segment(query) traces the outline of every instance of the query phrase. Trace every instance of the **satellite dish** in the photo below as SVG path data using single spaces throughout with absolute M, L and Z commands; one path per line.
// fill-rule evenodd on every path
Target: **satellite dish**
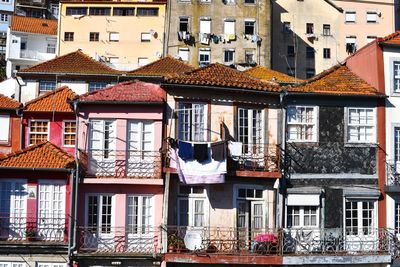
M 188 230 L 184 238 L 184 243 L 186 248 L 190 250 L 197 250 L 201 248 L 202 246 L 202 242 L 201 231 L 197 230 Z

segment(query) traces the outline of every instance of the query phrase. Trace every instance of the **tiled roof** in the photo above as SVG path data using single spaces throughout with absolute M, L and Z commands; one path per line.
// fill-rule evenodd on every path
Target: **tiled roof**
M 17 101 L 2 94 L 0 94 L 0 109 L 17 109 L 23 105 Z
M 121 102 L 153 102 L 155 103 L 160 102 L 164 102 L 165 98 L 165 94 L 162 88 L 158 85 L 150 83 L 132 81 L 120 83 L 119 84 L 95 91 L 78 96 L 79 102 L 106 102 L 110 101 Z
M 0 160 L 0 167 L 19 168 L 29 168 L 41 169 L 45 168 L 58 169 L 74 168 L 74 158 L 60 148 L 51 143 L 47 141 L 34 145 L 30 146 L 22 150 L 20 150 L 4 156 Z
M 71 89 L 66 86 L 64 86 L 51 91 L 46 93 L 26 103 L 24 111 L 27 112 L 74 112 L 71 106 L 67 101 L 72 100 L 77 96 Z
M 265 91 L 279 91 L 279 87 L 276 83 L 268 82 L 264 82 L 250 76 L 244 73 L 218 63 L 214 63 L 202 68 L 197 69 L 189 72 L 171 77 L 166 77 L 165 79 L 167 83 L 175 84 L 196 85 L 208 86 L 227 87 L 258 90 Z
M 260 66 L 256 66 L 256 67 L 249 69 L 243 72 L 255 78 L 266 81 L 271 81 L 281 83 L 289 83 L 302 82 L 302 80 L 298 79 L 296 79 L 293 77 L 277 71 L 271 69 L 266 67 Z
M 170 56 L 165 57 L 158 60 L 141 67 L 135 70 L 129 72 L 127 73 L 133 75 L 146 76 L 163 76 L 180 74 L 186 72 L 192 71 L 195 68 L 191 66 L 180 60 L 174 58 Z
M 288 91 L 291 92 L 318 93 L 325 94 L 348 95 L 382 95 L 377 90 L 359 77 L 348 69 L 348 67 L 339 64 L 327 70 L 310 79 L 303 82 L 297 85 L 287 87 Z
M 58 20 L 53 20 L 37 18 L 20 16 L 12 16 L 11 27 L 11 31 L 15 31 L 40 34 L 53 35 L 57 35 Z
M 98 61 L 97 61 L 79 50 L 55 58 L 33 66 L 31 67 L 20 70 L 19 73 L 57 73 L 80 74 L 107 74 L 114 75 L 121 74 L 121 72 L 113 69 Z
M 389 45 L 400 45 L 400 31 L 397 31 L 389 35 L 382 38 L 378 38 L 378 42 L 381 43 Z

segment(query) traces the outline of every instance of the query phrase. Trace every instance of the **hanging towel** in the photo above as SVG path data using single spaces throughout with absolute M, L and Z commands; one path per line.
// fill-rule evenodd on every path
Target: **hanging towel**
M 193 147 L 191 143 L 186 142 L 182 141 L 179 141 L 178 145 L 179 147 L 179 157 L 184 160 L 189 160 L 193 159 Z
M 221 161 L 226 159 L 226 143 L 225 141 L 221 141 L 219 142 L 213 143 L 211 144 L 212 158 L 217 161 Z
M 229 34 L 229 41 L 231 41 L 235 40 L 236 37 L 235 34 Z
M 229 146 L 230 155 L 233 157 L 237 157 L 242 156 L 242 143 L 240 142 L 229 142 L 228 148 Z
M 199 162 L 203 162 L 209 159 L 208 150 L 208 144 L 194 144 L 193 149 L 193 158 Z

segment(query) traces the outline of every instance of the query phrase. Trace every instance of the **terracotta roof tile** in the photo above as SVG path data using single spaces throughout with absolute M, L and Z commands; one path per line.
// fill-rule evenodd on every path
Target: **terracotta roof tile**
M 19 73 L 57 73 L 80 74 L 107 74 L 114 75 L 121 74 L 122 72 L 115 70 L 96 60 L 78 50 L 55 58 L 33 66 L 31 67 L 20 70 Z
M 79 102 L 102 102 L 106 101 L 129 102 L 158 102 L 162 103 L 165 99 L 165 94 L 163 90 L 160 86 L 155 84 L 142 82 L 133 81 L 128 82 L 119 83 L 119 84 L 95 91 L 78 96 Z
M 66 86 L 64 86 L 51 91 L 46 93 L 26 103 L 24 111 L 27 112 L 74 112 L 71 106 L 67 101 L 72 100 L 77 96 L 71 89 Z
M 133 75 L 146 76 L 163 76 L 180 74 L 186 72 L 194 70 L 194 67 L 191 66 L 180 60 L 174 58 L 170 56 L 165 57 L 158 60 L 141 67 L 135 70 L 129 72 L 127 73 Z
M 243 72 L 255 78 L 257 78 L 264 81 L 269 81 L 281 83 L 290 83 L 301 82 L 304 80 L 296 79 L 293 77 L 288 75 L 271 69 L 266 67 L 260 66 L 256 66 L 256 67 L 249 69 Z
M 37 18 L 30 17 L 16 16 L 12 16 L 11 26 L 11 30 L 14 31 L 33 33 L 40 34 L 53 35 L 57 35 L 58 20 L 53 20 Z
M 279 92 L 279 87 L 277 83 L 269 82 L 264 82 L 250 76 L 244 73 L 226 66 L 218 63 L 214 63 L 202 68 L 197 69 L 186 73 L 170 77 L 166 77 L 165 79 L 168 83 L 175 84 L 197 85 L 210 86 L 232 87 L 236 88 Z
M 382 38 L 378 38 L 378 42 L 381 43 L 389 45 L 400 45 L 400 31 L 397 31 L 389 35 Z
M 348 67 L 341 65 L 336 65 L 331 68 L 304 82 L 294 86 L 289 86 L 285 88 L 290 92 L 296 92 L 317 93 L 326 94 L 349 95 L 382 95 L 377 90 L 359 77 L 348 69 Z
M 59 169 L 74 168 L 74 158 L 60 148 L 51 143 L 47 141 L 34 145 L 30 146 L 22 150 L 20 150 L 4 156 L 0 160 L 0 167 L 31 168 L 39 169 L 46 168 Z
M 17 101 L 2 94 L 0 94 L 0 109 L 17 109 L 21 107 L 23 105 Z

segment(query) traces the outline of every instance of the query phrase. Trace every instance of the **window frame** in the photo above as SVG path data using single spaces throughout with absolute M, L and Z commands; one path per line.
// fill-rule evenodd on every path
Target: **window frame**
M 147 42 L 151 42 L 151 38 L 152 36 L 150 32 L 141 32 L 141 41 L 142 43 Z M 144 38 L 145 37 L 147 38 Z
M 326 36 L 332 36 L 331 31 L 331 25 L 329 24 L 323 24 L 323 34 L 321 35 Z
M 393 147 L 392 145 L 393 153 L 393 157 L 394 163 L 400 163 L 400 124 L 394 124 L 392 128 L 393 132 L 392 131 L 393 136 L 392 141 L 393 139 Z
M 74 40 L 74 32 L 64 32 L 64 42 L 73 42 Z
M 65 15 L 68 16 L 86 16 L 88 13 L 88 9 L 90 8 L 86 7 L 66 7 Z M 80 11 L 78 12 L 68 12 L 70 11 Z M 86 12 L 81 12 L 81 11 L 85 11 Z M 75 14 L 72 14 L 73 13 Z
M 185 226 L 189 227 L 198 228 L 204 227 L 208 225 L 209 213 L 209 201 L 207 195 L 208 186 L 203 186 L 203 193 L 193 193 L 193 186 L 187 185 L 183 185 L 190 187 L 190 192 L 187 194 L 181 192 L 181 185 L 178 189 L 177 202 L 177 226 Z M 202 225 L 195 225 L 195 205 L 196 201 L 203 201 L 203 216 Z M 182 199 L 184 201 L 188 201 L 188 213 L 187 215 L 188 225 L 182 225 L 181 218 L 181 203 Z
M 178 27 L 178 31 L 185 32 L 190 32 L 190 22 L 189 17 L 185 16 L 186 17 L 179 17 Z M 186 24 L 186 31 L 182 30 L 181 26 Z
M 40 95 L 45 93 L 50 92 L 56 89 L 57 87 L 57 83 L 56 81 L 48 80 L 40 80 L 38 83 L 38 94 Z M 51 83 L 53 85 L 54 83 L 54 89 L 53 86 L 50 87 L 53 89 L 47 90 L 49 89 L 44 90 L 43 91 L 42 86 L 46 87 Z M 47 86 L 46 84 L 47 82 Z
M 311 34 L 309 35 L 314 34 L 315 34 L 314 29 L 314 23 L 306 23 L 306 34 Z
M 187 47 L 181 47 L 179 48 L 178 49 L 178 55 L 182 61 L 187 62 L 189 62 L 190 56 L 190 49 Z M 181 57 L 181 53 L 179 52 L 183 52 L 187 54 L 187 58 L 186 60 Z
M 323 58 L 326 59 L 331 59 L 331 48 L 323 48 Z
M 366 23 L 369 24 L 377 24 L 378 22 L 378 13 L 377 11 L 373 11 L 369 10 L 370 11 L 366 11 Z M 369 20 L 369 16 L 370 17 L 369 15 L 374 15 L 375 16 L 375 20 Z
M 112 15 L 115 16 L 135 16 L 135 8 L 133 7 L 113 7 Z M 119 14 L 116 14 L 117 9 Z M 131 14 L 130 12 L 131 10 L 132 12 Z M 128 11 L 129 9 L 129 12 L 126 12 Z
M 177 104 L 178 109 L 177 130 L 177 135 L 178 139 L 186 141 L 207 141 L 208 139 L 208 103 L 204 102 L 195 102 L 179 101 Z M 196 128 L 194 123 L 196 115 L 194 111 L 194 105 L 203 105 L 203 122 L 200 122 L 200 126 L 202 123 L 204 126 L 203 132 L 196 133 Z M 184 127 L 185 124 L 181 122 L 181 116 L 186 116 L 181 114 L 181 112 L 188 110 L 189 114 L 188 113 L 189 122 L 185 123 L 190 127 L 182 133 L 180 127 Z M 201 136 L 202 133 L 203 137 L 198 140 L 194 140 L 196 135 Z M 185 132 L 191 137 L 187 140 L 185 136 Z M 190 108 L 183 108 L 184 105 L 190 105 Z
M 51 262 L 36 262 L 36 267 L 67 267 L 67 263 L 63 263 Z
M 126 205 L 125 209 L 126 213 L 126 226 L 128 229 L 128 234 L 136 235 L 149 234 L 153 234 L 155 229 L 154 230 L 155 222 L 155 199 L 154 195 L 148 194 L 126 194 Z M 134 224 L 130 224 L 129 217 L 129 198 L 134 198 L 137 197 L 138 199 L 138 204 L 137 202 L 138 207 L 136 216 L 137 216 L 137 231 L 136 233 L 132 233 L 129 231 L 133 228 Z M 143 223 L 143 203 L 144 198 L 150 198 L 150 206 L 149 208 L 150 220 L 148 225 L 144 224 Z M 131 216 L 135 216 L 133 212 Z M 143 231 L 138 231 L 141 230 Z
M 0 119 L 2 120 L 4 119 L 6 123 L 8 120 L 7 130 L 5 131 L 4 127 L 3 129 L 2 127 L 2 131 L 4 134 L 6 131 L 7 138 L 6 140 L 1 140 L 0 138 L 0 144 L 6 144 L 6 145 L 10 144 L 11 138 L 11 132 L 12 126 L 11 128 L 12 122 L 12 120 L 10 114 L 1 113 L 0 115 Z
M 89 42 L 99 42 L 99 32 L 90 32 L 89 35 Z
M 230 48 L 228 49 L 224 49 L 224 51 L 222 52 L 224 52 L 223 56 L 224 60 L 223 61 L 225 65 L 230 65 L 235 63 L 235 49 L 230 49 Z M 232 59 L 227 61 L 226 62 L 227 55 L 229 60 L 232 56 Z
M 318 142 L 319 138 L 318 134 L 319 130 L 319 106 L 305 105 L 289 105 L 287 108 L 287 115 L 285 116 L 289 116 L 289 110 L 290 108 L 294 108 L 296 109 L 296 113 L 297 115 L 297 110 L 298 108 L 302 108 L 306 109 L 309 108 L 313 108 L 313 117 L 316 120 L 312 123 L 294 122 L 293 123 L 289 122 L 289 118 L 287 118 L 287 126 L 288 124 L 287 131 L 287 138 L 288 142 L 305 143 L 313 143 Z M 311 124 L 315 125 L 314 126 L 314 129 L 312 134 L 313 138 L 309 140 L 305 139 L 290 139 L 290 135 L 289 128 L 290 125 L 298 125 L 302 126 L 304 125 L 306 126 Z
M 120 33 L 118 32 L 109 32 L 109 42 L 119 42 L 120 40 Z
M 76 121 L 74 120 L 63 120 L 62 125 L 62 141 L 63 147 L 75 147 L 76 139 L 76 132 L 77 128 L 76 125 Z M 75 132 L 73 133 L 66 133 L 65 131 L 66 127 L 66 123 L 75 123 Z M 65 142 L 66 139 L 65 138 L 66 135 L 71 135 L 75 136 L 74 139 L 74 144 L 72 145 L 66 145 Z
M 0 261 L 0 264 L 4 266 L 4 265 L 8 267 L 18 267 L 20 265 L 23 267 L 24 267 L 28 266 L 26 264 L 26 262 L 10 261 Z
M 111 16 L 111 7 L 95 7 L 91 6 L 93 7 L 89 7 L 89 11 L 88 15 L 91 16 Z M 107 12 L 104 12 L 105 11 Z
M 46 119 L 30 119 L 28 122 L 28 138 L 27 142 L 29 145 L 33 145 L 38 143 L 33 143 L 31 141 L 31 135 L 34 134 L 46 134 L 47 136 L 46 142 L 50 140 L 50 120 Z M 46 122 L 47 124 L 47 132 L 31 132 L 32 122 Z M 42 141 L 38 142 L 39 143 L 44 141 Z
M 350 144 L 376 144 L 377 142 L 377 112 L 376 107 L 346 107 L 345 110 L 345 143 Z M 363 110 L 371 109 L 373 113 L 372 115 L 373 117 L 373 126 L 372 130 L 373 136 L 371 141 L 365 140 L 354 141 L 349 139 L 350 138 L 349 127 L 372 127 L 367 125 L 369 124 L 364 124 L 358 123 L 360 124 L 349 125 L 350 113 L 350 109 Z
M 89 197 L 96 197 L 97 199 L 97 210 L 96 233 L 99 235 L 112 235 L 114 232 L 115 225 L 116 205 L 115 194 L 109 193 L 88 193 L 86 194 L 85 195 L 85 217 L 84 215 L 85 228 L 89 229 L 89 216 Z M 102 198 L 104 197 L 111 197 L 111 203 L 110 224 L 110 232 L 108 233 L 104 233 L 102 232 L 103 222 L 102 218 L 103 212 L 102 213 L 103 207 Z M 94 227 L 89 230 L 95 229 Z
M 158 17 L 160 12 L 158 7 L 151 7 L 153 8 L 145 7 L 137 7 L 136 10 L 136 16 L 139 17 Z M 153 11 L 157 11 L 154 13 L 152 13 Z M 140 14 L 138 13 L 143 12 L 145 13 L 143 13 Z M 151 11 L 150 13 L 150 9 Z M 145 12 L 143 11 L 147 11 Z
M 352 10 L 348 10 L 344 12 L 345 19 L 345 23 L 353 24 L 356 23 L 357 19 L 357 15 L 356 11 Z M 354 15 L 354 20 L 349 20 L 349 16 L 351 16 L 351 19 Z
M 291 205 L 286 205 L 286 227 L 291 229 L 302 228 L 311 229 L 320 227 L 320 206 L 318 205 L 297 205 L 299 206 Z M 314 215 L 311 213 L 306 215 L 305 211 L 306 209 L 307 208 L 315 208 L 316 225 L 311 225 L 311 219 L 310 221 L 310 225 L 305 225 L 305 217 L 308 216 L 310 217 Z M 290 213 L 290 209 L 293 209 L 298 208 L 299 213 L 295 215 L 299 215 L 299 225 L 294 225 L 294 219 L 294 213 Z M 292 218 L 292 222 L 290 224 L 289 221 L 290 216 Z
M 205 66 L 211 64 L 211 49 L 209 48 L 201 48 L 197 51 L 199 51 L 198 56 L 199 65 L 201 66 Z M 208 56 L 208 61 L 203 60 L 202 62 L 201 57 L 202 56 Z
M 88 85 L 88 91 L 91 92 L 101 89 L 102 89 L 108 86 L 108 83 L 107 82 L 103 82 L 93 81 L 94 82 L 89 82 Z M 101 85 L 100 87 L 97 85 Z M 94 87 L 96 88 L 93 88 Z
M 391 91 L 391 95 L 400 95 L 400 58 L 396 58 L 398 59 L 392 59 L 390 60 L 391 66 L 391 82 L 392 86 Z M 398 68 L 398 75 L 396 75 L 396 64 Z M 396 89 L 396 79 L 398 82 L 398 89 Z
M 343 222 L 344 228 L 346 235 L 354 236 L 365 236 L 376 234 L 374 231 L 377 227 L 378 214 L 377 213 L 377 199 L 371 198 L 363 198 L 347 197 L 343 197 Z M 355 228 L 355 226 L 347 226 L 347 220 L 354 217 L 347 218 L 347 213 L 348 209 L 346 207 L 346 203 L 353 202 L 357 203 L 356 212 L 357 210 L 357 224 L 356 228 L 357 233 L 354 235 L 351 228 Z M 366 218 L 363 215 L 364 212 L 363 203 L 368 203 L 373 202 L 373 209 L 371 225 L 368 228 L 368 232 L 366 235 L 364 232 L 363 220 Z M 353 208 L 350 210 L 354 210 Z
M 247 35 L 254 35 L 256 32 L 256 20 L 252 19 L 251 20 L 249 19 L 245 19 L 244 24 L 244 34 Z M 252 33 L 246 33 L 246 29 L 250 28 L 248 27 L 252 27 Z M 245 25 L 247 24 L 252 24 L 250 25 Z

